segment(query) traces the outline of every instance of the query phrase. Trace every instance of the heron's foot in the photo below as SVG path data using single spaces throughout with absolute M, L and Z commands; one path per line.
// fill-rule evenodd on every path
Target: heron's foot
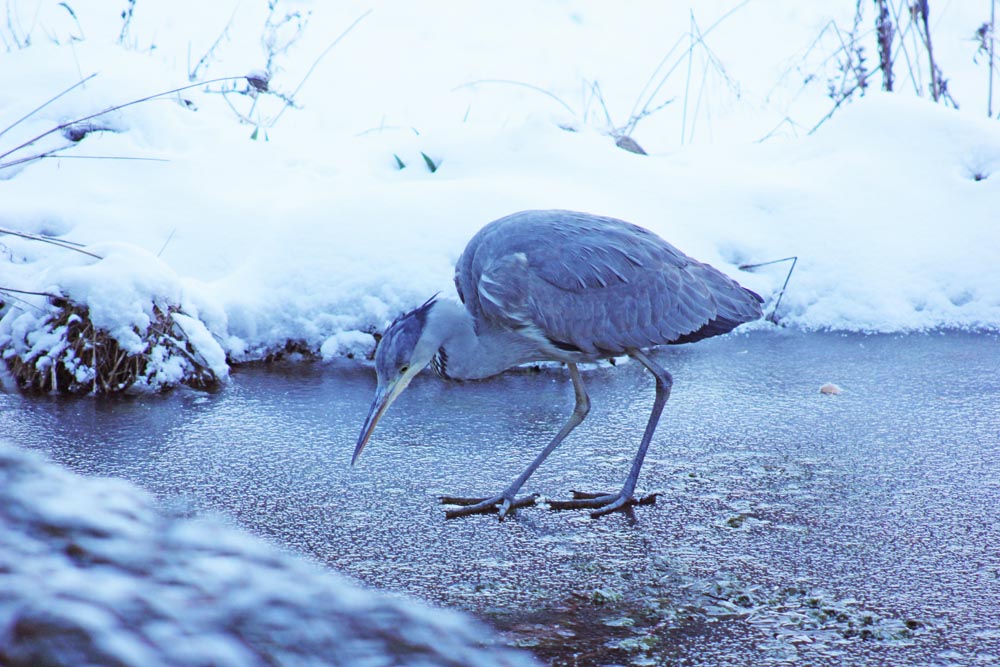
M 616 493 L 589 493 L 573 491 L 573 499 L 565 501 L 548 501 L 549 507 L 554 510 L 583 509 L 595 509 L 591 514 L 592 519 L 618 511 L 629 512 L 635 506 L 655 504 L 658 493 L 652 493 L 637 499 L 630 493 L 623 491 Z
M 474 498 L 443 496 L 439 498 L 442 504 L 461 506 L 456 509 L 446 510 L 446 518 L 450 519 L 477 514 L 498 513 L 500 521 L 519 508 L 533 506 L 538 498 L 538 494 L 533 494 L 520 498 L 505 493 L 497 496 L 486 498 Z

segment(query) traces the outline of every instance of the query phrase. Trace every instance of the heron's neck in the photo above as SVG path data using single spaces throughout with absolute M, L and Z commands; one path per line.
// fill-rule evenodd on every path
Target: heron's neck
M 448 377 L 456 379 L 480 379 L 495 375 L 511 367 L 537 358 L 535 346 L 526 338 L 504 329 L 482 325 L 477 328 L 476 323 L 467 309 L 460 303 L 450 300 L 436 301 L 429 312 L 426 330 L 436 340 L 440 341 L 438 362 L 443 364 L 443 372 Z

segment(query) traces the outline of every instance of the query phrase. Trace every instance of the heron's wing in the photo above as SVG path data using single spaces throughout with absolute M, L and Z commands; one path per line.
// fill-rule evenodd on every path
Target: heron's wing
M 462 256 L 466 266 L 457 267 L 456 281 L 471 313 L 495 324 L 513 328 L 533 327 L 556 345 L 593 354 L 621 353 L 628 349 L 671 343 L 687 342 L 722 333 L 761 316 L 760 298 L 709 265 L 695 261 L 651 232 L 622 221 L 583 214 L 559 211 L 522 213 L 490 224 L 474 249 L 471 257 Z

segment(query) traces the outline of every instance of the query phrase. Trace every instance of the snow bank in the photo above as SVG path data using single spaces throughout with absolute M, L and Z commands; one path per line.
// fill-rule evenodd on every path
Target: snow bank
M 84 664 L 146 667 L 195 665 L 342 666 L 374 665 L 509 666 L 535 664 L 526 656 L 484 645 L 490 633 L 463 615 L 364 590 L 212 519 L 192 520 L 163 515 L 146 493 L 120 479 L 82 477 L 0 442 L 0 662 L 11 667 L 44 665 L 73 667 Z
M 691 168 L 704 173 L 712 169 L 725 186 L 726 202 L 702 207 L 698 214 L 711 229 L 720 258 L 737 264 L 797 255 L 800 259 L 779 312 L 783 323 L 808 329 L 885 332 L 924 331 L 939 328 L 996 329 L 1000 324 L 1000 227 L 995 224 L 1000 195 L 1000 125 L 920 100 L 872 93 L 862 102 L 843 109 L 812 137 L 776 145 L 762 145 L 695 156 Z M 744 276 L 747 283 L 771 295 L 784 270 L 773 266 L 765 284 Z M 739 225 L 740 234 L 728 234 L 725 228 Z M 696 208 L 697 200 L 682 203 Z
M 21 307 L 13 308 L 0 319 L 0 348 L 3 358 L 21 388 L 32 392 L 111 393 L 128 389 L 157 390 L 182 384 L 203 388 L 214 387 L 229 376 L 225 353 L 197 315 L 197 307 L 185 303 L 178 276 L 155 256 L 136 246 L 123 244 L 100 244 L 88 247 L 43 269 L 38 278 L 42 291 L 18 297 Z
M 1000 327 L 1000 226 L 996 225 L 1000 131 L 995 123 L 909 95 L 869 93 L 842 108 L 813 134 L 805 134 L 831 107 L 823 82 L 837 61 L 815 37 L 831 19 L 849 25 L 854 2 L 835 9 L 796 3 L 699 3 L 694 9 L 668 2 L 636 14 L 590 1 L 517 5 L 533 17 L 514 41 L 491 3 L 382 3 L 319 62 L 290 109 L 275 95 L 219 94 L 224 85 L 246 90 L 245 81 L 192 89 L 101 116 L 106 132 L 92 132 L 64 155 L 0 170 L 0 227 L 132 250 L 91 269 L 65 249 L 0 235 L 0 287 L 65 294 L 94 304 L 124 346 L 165 290 L 179 305 L 204 355 L 221 375 L 225 363 L 264 357 L 291 345 L 327 356 L 368 354 L 374 342 L 369 334 L 434 292 L 452 293 L 452 264 L 477 228 L 497 217 L 526 208 L 567 208 L 620 217 L 648 227 L 690 254 L 720 268 L 773 301 L 786 273 L 780 265 L 743 273 L 737 266 L 797 255 L 800 261 L 778 314 L 783 324 L 809 329 L 894 332 Z M 0 129 L 92 71 L 100 73 L 0 137 L 0 152 L 67 120 L 184 84 L 193 69 L 203 78 L 251 72 L 272 54 L 272 88 L 291 95 L 320 54 L 368 6 L 289 2 L 269 16 L 266 7 L 210 8 L 191 2 L 137 4 L 129 21 L 97 2 L 79 1 L 72 19 L 61 9 L 39 11 L 32 46 L 8 52 L 0 77 Z M 937 16 L 937 47 L 953 94 L 981 105 L 982 71 L 974 64 L 977 12 L 952 2 Z M 623 124 L 643 88 L 679 62 L 668 48 L 683 42 L 694 16 L 702 32 L 698 97 L 679 73 L 664 79 L 653 106 L 674 100 L 639 123 L 632 136 L 652 154 L 644 157 L 617 149 L 609 132 Z M 8 291 L 0 331 L 8 331 L 33 308 Z M 81 155 L 153 158 L 160 161 L 69 159 Z M 66 143 L 57 132 L 36 145 L 41 151 Z M 262 126 L 241 124 L 234 110 Z

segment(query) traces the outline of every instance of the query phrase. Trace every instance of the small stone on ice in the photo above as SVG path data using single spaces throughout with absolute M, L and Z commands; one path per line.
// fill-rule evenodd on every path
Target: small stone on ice
M 821 394 L 834 395 L 841 394 L 843 390 L 835 384 L 831 383 L 827 383 L 822 385 L 819 390 Z

